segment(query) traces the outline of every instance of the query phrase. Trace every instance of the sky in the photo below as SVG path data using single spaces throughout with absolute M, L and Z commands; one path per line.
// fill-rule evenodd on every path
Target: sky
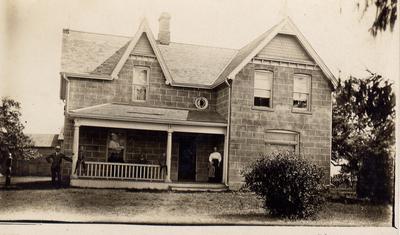
M 357 0 L 323 0 L 284 0 L 280 1 L 256 0 L 205 0 L 201 1 L 191 0 L 116 0 L 112 1 L 78 0 L 61 0 L 57 1 L 43 0 L 8 0 L 0 2 L 0 97 L 8 96 L 19 101 L 22 107 L 21 111 L 26 133 L 58 133 L 63 124 L 63 103 L 59 98 L 62 29 L 66 28 L 83 31 L 130 36 L 134 35 L 142 18 L 146 17 L 156 38 L 158 27 L 158 18 L 162 12 L 169 12 L 171 16 L 171 41 L 238 49 L 280 21 L 284 17 L 289 15 L 336 77 L 344 78 L 350 75 L 362 78 L 368 76 L 367 68 L 397 83 L 399 76 L 399 37 L 398 22 L 393 33 L 388 30 L 374 38 L 368 31 L 376 11 L 371 7 L 362 18 L 362 11 L 357 9 L 356 4 Z

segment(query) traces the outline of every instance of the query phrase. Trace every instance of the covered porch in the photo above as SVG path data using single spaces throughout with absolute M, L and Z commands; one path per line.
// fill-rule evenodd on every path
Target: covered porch
M 227 185 L 227 153 L 228 139 L 226 133 L 226 123 L 214 113 L 206 112 L 193 115 L 199 120 L 188 120 L 189 111 L 182 110 L 140 107 L 124 105 L 124 107 L 112 107 L 115 108 L 124 108 L 126 112 L 130 113 L 129 117 L 124 117 L 101 115 L 93 116 L 93 110 L 87 109 L 71 112 L 74 122 L 73 157 L 71 185 L 79 187 L 117 188 L 156 189 L 221 189 Z M 218 152 L 222 155 L 222 160 L 216 181 L 209 183 L 208 169 L 209 165 L 208 155 L 213 151 L 213 147 L 217 147 Z M 83 152 L 85 159 L 85 166 L 77 165 L 79 149 Z M 120 150 L 116 153 L 110 147 L 112 141 L 119 143 Z M 161 113 L 164 115 L 158 115 L 154 118 L 154 113 Z M 134 112 L 128 110 L 134 108 Z

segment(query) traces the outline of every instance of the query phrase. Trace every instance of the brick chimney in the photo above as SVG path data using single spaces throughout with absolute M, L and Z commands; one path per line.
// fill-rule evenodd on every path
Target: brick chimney
M 170 41 L 170 20 L 171 16 L 166 12 L 164 12 L 160 15 L 159 20 L 159 28 L 158 39 L 159 43 L 165 45 L 169 45 Z

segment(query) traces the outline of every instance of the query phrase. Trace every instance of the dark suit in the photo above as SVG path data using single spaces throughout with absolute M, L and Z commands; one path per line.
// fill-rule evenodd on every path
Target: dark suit
M 72 160 L 64 155 L 63 153 L 59 152 L 60 153 L 54 152 L 56 153 L 53 153 L 47 157 L 46 158 L 46 159 L 49 163 L 51 158 L 52 162 L 51 160 L 51 170 L 52 182 L 54 186 L 56 183 L 56 178 L 57 180 L 57 185 L 60 186 L 61 184 L 61 167 L 62 159 L 66 160 L 67 161 L 72 162 Z

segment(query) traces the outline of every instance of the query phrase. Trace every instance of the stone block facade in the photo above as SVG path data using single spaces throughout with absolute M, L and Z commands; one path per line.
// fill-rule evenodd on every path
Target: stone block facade
M 157 164 L 165 165 L 166 160 L 164 155 L 166 151 L 167 141 L 167 134 L 163 132 L 153 131 L 115 129 L 111 128 L 89 127 L 81 127 L 80 134 L 79 145 L 84 146 L 86 161 L 103 162 L 107 162 L 107 144 L 109 140 L 108 136 L 111 132 L 124 133 L 124 139 L 126 152 L 124 154 L 124 163 L 141 163 L 159 165 Z M 171 175 L 171 180 L 178 181 L 179 148 L 181 139 L 191 138 L 195 141 L 196 157 L 196 182 L 208 182 L 208 158 L 215 145 L 219 150 L 223 150 L 224 139 L 222 135 L 198 134 L 173 133 Z
M 320 70 L 309 70 L 294 68 L 249 63 L 237 74 L 235 79 L 232 84 L 231 130 L 229 156 L 229 183 L 230 187 L 235 188 L 239 187 L 243 179 L 240 174 L 241 169 L 267 151 L 270 146 L 266 142 L 266 132 L 269 130 L 284 130 L 299 133 L 299 153 L 310 159 L 318 165 L 323 168 L 326 173 L 325 182 L 329 183 L 331 140 L 331 88 L 329 82 Z M 273 108 L 264 110 L 253 106 L 254 70 L 265 70 L 272 71 L 274 75 L 272 97 Z M 311 88 L 311 108 L 310 112 L 299 113 L 292 110 L 292 105 L 293 77 L 295 73 L 307 74 L 311 76 L 312 83 Z
M 139 106 L 173 108 L 195 109 L 194 100 L 196 97 L 203 96 L 209 100 L 209 106 L 206 110 L 216 110 L 216 93 L 211 90 L 181 87 L 174 87 L 166 85 L 166 81 L 159 64 L 157 60 L 147 61 L 137 60 L 129 58 L 119 73 L 119 78 L 111 81 L 107 80 L 83 79 L 70 79 L 68 110 L 72 110 L 101 104 L 114 102 L 118 103 L 133 104 Z M 132 83 L 133 71 L 135 66 L 140 66 L 150 68 L 149 89 L 146 101 L 136 102 L 132 101 Z

